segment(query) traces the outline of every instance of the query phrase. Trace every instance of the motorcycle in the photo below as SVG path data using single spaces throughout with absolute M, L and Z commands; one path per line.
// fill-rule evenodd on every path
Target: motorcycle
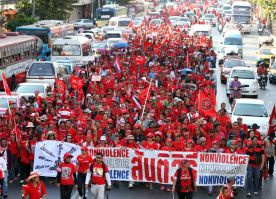
M 230 94 L 228 98 L 229 102 L 229 103 L 232 107 L 232 104 L 235 98 L 236 99 L 241 98 L 242 94 L 241 93 L 241 88 L 249 87 L 249 85 L 241 85 L 240 87 L 236 88 L 229 88 L 230 91 L 239 91 L 239 93 L 235 95 L 231 94 Z
M 263 35 L 264 30 L 264 26 L 262 24 L 258 26 L 258 35 Z
M 261 89 L 265 90 L 265 88 L 267 84 L 267 76 L 265 75 L 260 75 L 259 78 L 260 78 L 259 81 L 259 85 Z

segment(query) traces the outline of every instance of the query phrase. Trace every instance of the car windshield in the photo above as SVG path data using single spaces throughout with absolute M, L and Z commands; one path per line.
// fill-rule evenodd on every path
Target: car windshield
M 241 79 L 255 79 L 255 76 L 253 71 L 247 70 L 233 70 L 231 76 L 233 79 L 235 75 L 236 76 L 237 76 Z
M 130 22 L 131 21 L 118 21 L 118 26 L 124 27 L 128 27 Z
M 7 98 L 9 99 L 5 98 L 0 98 L 0 108 L 8 108 L 8 101 L 13 101 L 17 106 L 17 98 Z
M 33 63 L 30 68 L 28 72 L 28 75 L 31 76 L 51 76 L 55 75 L 55 72 L 54 67 L 52 63 Z
M 102 48 L 106 48 L 107 44 L 105 43 L 94 43 L 93 46 L 93 48 L 99 49 Z
M 273 55 L 273 52 L 272 54 L 271 49 L 261 49 L 260 52 L 260 54 L 265 55 Z
M 224 41 L 224 45 L 242 45 L 242 39 L 240 38 L 236 38 L 226 37 Z
M 233 114 L 237 116 L 243 116 L 260 117 L 268 117 L 268 114 L 266 108 L 263 104 L 253 104 L 237 103 Z M 252 111 L 253 110 L 255 111 Z
M 53 56 L 80 56 L 81 54 L 81 49 L 80 45 L 75 45 L 69 44 L 71 45 L 62 44 L 60 45 L 53 45 L 53 47 L 52 52 Z
M 40 93 L 44 93 L 44 87 L 41 85 L 19 85 L 16 90 L 17 93 L 34 93 L 37 89 Z
M 224 68 L 232 68 L 238 66 L 245 66 L 244 62 L 240 60 L 226 60 L 224 64 Z

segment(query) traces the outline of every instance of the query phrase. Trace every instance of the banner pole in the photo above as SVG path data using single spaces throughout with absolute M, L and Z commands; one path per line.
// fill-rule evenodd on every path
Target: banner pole
M 150 89 L 151 87 L 152 79 L 151 77 L 149 84 L 149 86 L 146 97 L 143 108 L 142 113 L 140 119 L 141 117 L 141 123 L 143 121 L 143 117 L 145 110 L 146 105 L 149 94 Z

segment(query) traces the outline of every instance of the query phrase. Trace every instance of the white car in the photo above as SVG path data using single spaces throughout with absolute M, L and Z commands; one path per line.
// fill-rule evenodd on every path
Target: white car
M 240 78 L 238 79 L 241 83 L 241 84 L 248 87 L 241 88 L 241 92 L 242 96 L 251 96 L 257 98 L 258 96 L 258 86 L 257 75 L 251 67 L 233 67 L 229 75 L 225 76 L 227 77 L 227 84 L 226 91 L 228 96 L 231 92 L 229 87 L 231 82 L 234 80 L 234 76 L 238 76 Z
M 187 17 L 180 17 L 178 19 L 177 17 L 177 22 L 178 26 L 179 24 L 183 25 L 187 25 L 190 26 L 191 24 L 190 19 Z
M 260 132 L 262 136 L 266 136 L 269 126 L 268 121 L 269 123 L 269 117 L 266 106 L 263 100 L 255 99 L 248 99 L 245 98 L 241 99 L 235 99 L 234 101 L 234 105 L 233 110 L 231 114 L 231 119 L 232 123 L 236 121 L 239 116 L 243 119 L 243 123 L 247 125 L 250 129 L 254 123 L 258 125 L 259 127 L 258 131 Z
M 39 96 L 42 96 L 40 97 L 45 98 L 47 94 L 46 91 L 49 86 L 49 84 L 47 83 L 21 83 L 16 87 L 15 92 L 15 93 L 19 95 L 19 96 L 23 96 L 27 98 L 30 96 L 34 96 L 35 95 L 34 93 L 37 89 L 39 92 Z
M 85 29 L 90 29 L 94 27 L 94 23 L 92 19 L 79 19 L 73 22 L 74 28 L 74 29 L 78 29 L 82 27 Z

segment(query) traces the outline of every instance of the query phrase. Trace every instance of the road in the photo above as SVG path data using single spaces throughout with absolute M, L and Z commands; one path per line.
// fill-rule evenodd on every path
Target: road
M 126 183 L 121 183 L 119 188 L 113 187 L 112 191 L 108 194 L 110 199 L 142 199 L 168 199 L 173 198 L 172 193 L 164 192 L 160 192 L 160 185 L 155 185 L 153 190 L 148 190 L 143 186 L 137 185 L 134 190 L 129 190 Z M 245 35 L 244 40 L 244 58 L 247 64 L 254 67 L 256 61 L 255 54 L 258 48 L 258 39 L 257 32 L 253 32 L 249 35 Z M 269 113 L 271 112 L 273 105 L 276 101 L 276 85 L 269 84 L 265 90 L 259 90 L 259 99 L 264 100 L 267 106 Z M 275 186 L 276 188 L 276 179 L 270 178 L 264 182 L 263 190 L 261 191 L 260 195 L 252 197 L 255 198 L 265 198 L 269 199 L 275 197 L 276 193 Z M 20 198 L 21 194 L 21 186 L 16 182 L 9 185 L 9 198 L 14 199 Z M 218 91 L 217 98 L 218 104 L 228 101 L 226 95 L 225 89 L 225 85 L 221 85 L 219 78 L 219 73 L 217 73 L 218 77 Z M 47 198 L 55 199 L 59 199 L 59 190 L 47 181 L 46 182 L 47 190 L 48 194 Z M 218 192 L 214 193 L 211 197 L 207 195 L 207 189 L 201 188 L 199 190 L 195 195 L 194 199 L 211 198 L 209 199 L 216 198 Z M 213 30 L 214 46 L 216 50 L 220 49 L 220 42 L 222 37 L 214 28 Z M 241 199 L 246 198 L 244 189 L 239 190 L 238 198 Z M 72 199 L 77 199 L 78 195 L 75 190 L 72 195 Z

